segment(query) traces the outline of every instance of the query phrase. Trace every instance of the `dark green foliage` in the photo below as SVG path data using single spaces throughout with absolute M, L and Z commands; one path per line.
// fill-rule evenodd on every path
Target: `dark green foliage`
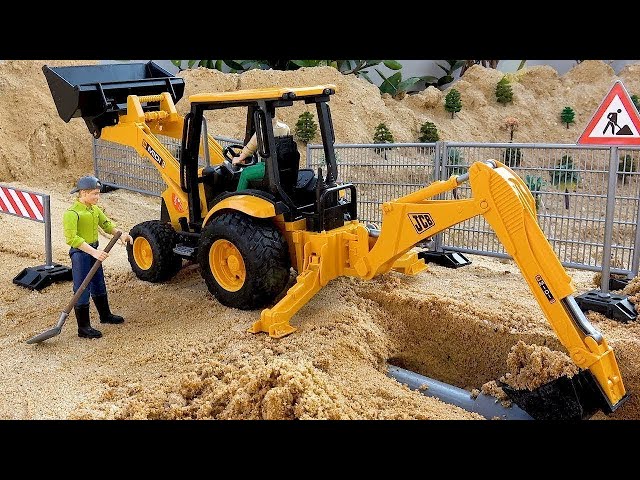
M 541 176 L 536 176 L 526 175 L 525 179 L 525 183 L 533 195 L 535 200 L 536 209 L 540 208 L 541 201 L 540 192 L 545 183 Z
M 439 140 L 439 136 L 438 131 L 436 125 L 432 122 L 426 121 L 428 122 L 423 123 L 420 129 L 420 134 L 419 141 L 425 143 L 431 143 L 435 142 Z
M 451 117 L 454 118 L 454 114 L 462 109 L 462 105 L 460 92 L 456 89 L 452 88 L 445 97 L 445 110 L 451 113 Z
M 425 87 L 433 86 L 439 88 L 445 85 L 454 81 L 454 73 L 465 65 L 465 60 L 445 60 L 448 66 L 444 66 L 438 63 L 437 65 L 444 73 L 442 77 L 428 76 L 421 77 L 425 82 Z
M 575 191 L 577 186 L 580 181 L 580 177 L 579 172 L 574 169 L 573 161 L 571 156 L 564 154 L 559 162 L 557 162 L 554 169 L 550 170 L 551 184 L 560 190 L 565 192 L 565 208 L 569 210 L 569 188 Z
M 513 100 L 513 93 L 512 88 L 508 79 L 506 76 L 503 76 L 499 82 L 497 83 L 495 93 L 497 101 L 505 105 Z
M 295 126 L 295 130 L 294 133 L 297 138 L 306 144 L 312 140 L 317 134 L 318 126 L 314 119 L 313 115 L 310 112 L 306 111 L 299 116 Z
M 385 123 L 380 123 L 375 129 L 374 135 L 373 139 L 374 143 L 393 143 L 394 141 L 393 135 Z
M 376 69 L 375 70 L 383 80 L 379 87 L 380 93 L 382 94 L 387 93 L 394 97 L 400 98 L 406 94 L 408 90 L 423 80 L 423 77 L 411 77 L 405 80 L 402 80 L 402 73 L 398 71 L 387 78 L 380 70 Z
M 574 123 L 574 118 L 575 114 L 574 110 L 570 107 L 566 106 L 561 113 L 561 118 L 562 122 L 566 124 L 568 130 L 570 123 Z
M 388 128 L 385 123 L 380 123 L 376 128 L 374 133 L 373 142 L 376 143 L 394 143 L 394 138 L 391 132 Z M 373 150 L 378 154 L 387 149 L 377 148 Z M 386 151 L 385 153 L 385 159 L 386 157 Z
M 640 100 L 638 96 L 639 95 L 632 95 L 631 98 L 632 101 L 637 110 L 640 112 Z
M 455 147 L 447 148 L 447 160 L 446 165 L 447 179 L 453 175 L 457 176 L 467 173 L 468 167 L 465 163 L 463 156 L 462 151 Z M 452 191 L 453 197 L 457 199 L 457 190 L 455 187 Z
M 520 166 L 521 162 L 522 153 L 520 148 L 516 147 L 508 147 L 505 151 L 503 155 L 503 163 L 511 168 L 516 168 Z
M 618 180 L 622 182 L 623 185 L 627 183 L 630 178 L 634 177 L 634 175 L 629 175 L 632 173 L 637 172 L 638 163 L 637 159 L 633 158 L 631 154 L 627 154 L 620 157 L 619 162 L 617 176 Z

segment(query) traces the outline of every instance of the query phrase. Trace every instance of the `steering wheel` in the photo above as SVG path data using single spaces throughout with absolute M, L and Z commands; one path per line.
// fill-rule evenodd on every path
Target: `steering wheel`
M 241 151 L 244 147 L 243 145 L 236 144 L 232 144 L 225 147 L 224 148 L 222 153 L 226 160 L 230 162 L 232 162 L 234 158 L 239 156 Z

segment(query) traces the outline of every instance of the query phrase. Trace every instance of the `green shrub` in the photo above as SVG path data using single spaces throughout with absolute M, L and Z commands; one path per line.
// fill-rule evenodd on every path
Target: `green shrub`
M 497 101 L 505 105 L 513 100 L 513 93 L 512 88 L 508 79 L 506 76 L 503 76 L 499 82 L 497 83 L 495 93 Z
M 454 114 L 458 112 L 462 109 L 462 105 L 460 92 L 454 88 L 452 88 L 445 97 L 445 110 L 451 113 L 451 118 L 454 118 Z
M 439 140 L 439 136 L 438 131 L 436 125 L 432 122 L 427 121 L 421 125 L 419 141 L 423 143 L 431 143 L 435 142 Z
M 310 112 L 306 111 L 299 116 L 295 126 L 295 130 L 294 133 L 297 138 L 306 144 L 310 142 L 317 134 L 318 126 L 315 121 L 313 116 Z
M 574 110 L 570 107 L 566 106 L 561 113 L 561 118 L 562 122 L 566 124 L 568 130 L 570 123 L 574 123 L 574 118 L 575 114 Z
M 394 143 L 394 138 L 391 132 L 385 123 L 379 123 L 375 129 L 373 140 L 374 143 Z M 386 160 L 386 149 L 380 148 L 375 148 L 374 151 L 378 154 L 384 151 Z
M 391 132 L 385 123 L 379 123 L 375 129 L 373 139 L 374 143 L 394 143 L 394 138 Z

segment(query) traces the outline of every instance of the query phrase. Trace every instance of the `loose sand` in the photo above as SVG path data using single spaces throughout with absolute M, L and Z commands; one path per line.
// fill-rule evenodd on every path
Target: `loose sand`
M 514 263 L 474 255 L 470 266 L 455 270 L 434 265 L 414 278 L 392 272 L 369 281 L 347 278 L 334 279 L 291 320 L 299 331 L 280 340 L 245 332 L 260 313 L 225 308 L 209 294 L 196 265 L 188 265 L 166 284 L 147 284 L 133 276 L 123 246 L 116 245 L 104 267 L 113 310 L 127 318 L 123 325 L 99 325 L 92 305 L 92 321 L 105 335 L 97 341 L 77 338 L 73 313 L 59 336 L 39 345 L 27 345 L 24 340 L 54 325 L 71 296 L 71 283 L 58 283 L 36 292 L 13 285 L 12 278 L 25 267 L 44 263 L 43 225 L 0 214 L 0 284 L 0 389 L 0 419 L 161 418 L 274 419 L 278 418 L 379 419 L 478 419 L 482 417 L 420 394 L 386 376 L 385 365 L 389 362 L 464 388 L 491 392 L 487 384 L 510 372 L 509 355 L 515 345 L 522 351 L 537 352 L 535 375 L 526 378 L 527 384 L 549 373 L 558 373 L 557 363 L 546 364 L 540 354 L 546 347 L 556 357 L 565 353 Z M 370 142 L 376 124 L 385 121 L 398 141 L 416 141 L 420 124 L 427 120 L 437 123 L 443 141 L 508 141 L 508 134 L 499 128 L 508 115 L 521 121 L 514 141 L 573 143 L 616 78 L 604 62 L 585 61 L 562 77 L 549 67 L 534 67 L 513 75 L 514 104 L 503 106 L 496 102 L 492 91 L 501 73 L 478 66 L 471 68 L 455 85 L 462 93 L 463 109 L 453 120 L 442 107 L 445 93 L 432 88 L 400 100 L 380 96 L 376 86 L 326 67 L 289 72 L 253 71 L 239 75 L 201 69 L 184 72 L 188 93 L 268 86 L 336 83 L 340 89 L 331 102 L 337 142 Z M 65 124 L 58 116 L 40 66 L 94 63 L 81 61 L 8 61 L 0 65 L 0 183 L 50 194 L 52 210 L 54 262 L 70 265 L 59 221 L 72 196 L 68 193 L 78 176 L 92 172 L 92 138 L 80 118 Z M 626 325 L 589 312 L 588 316 L 614 349 L 628 391 L 640 390 L 640 327 L 637 321 Z M 109 216 L 125 228 L 159 216 L 159 199 L 122 190 L 103 194 L 100 202 Z M 244 117 L 238 112 L 212 114 L 209 130 L 219 135 L 242 137 Z M 619 74 L 630 93 L 640 92 L 640 65 L 630 65 Z M 596 288 L 593 272 L 569 270 L 579 293 Z M 636 395 L 610 418 L 640 419 L 640 403 Z M 576 112 L 576 124 L 569 129 L 559 121 L 559 112 L 569 104 Z M 292 126 L 305 106 L 300 106 L 282 119 Z M 627 293 L 638 294 L 637 278 Z M 184 99 L 177 106 L 184 113 L 188 105 Z

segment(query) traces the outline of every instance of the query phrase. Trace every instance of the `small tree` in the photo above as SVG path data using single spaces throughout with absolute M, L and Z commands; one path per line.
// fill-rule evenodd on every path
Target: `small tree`
M 520 166 L 521 162 L 522 153 L 520 148 L 516 147 L 508 147 L 505 151 L 503 155 L 503 163 L 511 168 L 516 168 Z
M 451 113 L 451 118 L 454 119 L 454 114 L 458 112 L 462 109 L 462 105 L 460 92 L 457 89 L 453 88 L 445 95 L 445 110 Z
M 526 175 L 525 179 L 525 183 L 533 195 L 535 200 L 536 209 L 539 210 L 541 206 L 541 201 L 540 192 L 545 183 L 541 176 L 536 176 Z
M 638 96 L 639 95 L 632 95 L 631 98 L 632 101 L 637 110 L 640 112 L 640 100 Z
M 562 122 L 566 124 L 568 130 L 570 124 L 575 122 L 574 121 L 575 111 L 571 108 L 572 107 L 566 106 L 561 113 L 561 118 Z
M 436 125 L 432 122 L 427 121 L 421 125 L 419 141 L 425 143 L 431 143 L 435 142 L 439 140 L 439 136 L 438 131 Z
M 508 132 L 509 130 L 510 138 L 510 142 L 512 142 L 514 133 L 519 127 L 519 122 L 517 118 L 513 117 L 507 117 L 504 121 L 504 127 Z
M 295 136 L 304 143 L 306 144 L 314 138 L 317 134 L 318 126 L 315 121 L 313 116 L 310 112 L 306 111 L 299 116 L 295 126 Z
M 394 138 L 391 132 L 385 123 L 379 123 L 375 129 L 373 140 L 374 143 L 394 143 Z M 375 151 L 378 155 L 379 153 L 384 150 L 380 148 L 376 148 Z M 386 157 L 386 151 L 385 153 L 385 159 Z
M 564 191 L 565 195 L 565 208 L 569 210 L 569 188 L 575 191 L 577 186 L 580 181 L 580 177 L 579 172 L 574 169 L 573 161 L 571 156 L 564 154 L 559 162 L 557 162 L 554 169 L 550 170 L 551 184 Z
M 618 180 L 622 182 L 624 186 L 633 175 L 630 173 L 637 172 L 637 160 L 632 157 L 632 155 L 627 154 L 620 157 L 619 162 L 617 176 Z
M 497 101 L 505 105 L 513 100 L 513 93 L 512 88 L 508 79 L 506 76 L 503 76 L 496 86 L 495 93 Z

